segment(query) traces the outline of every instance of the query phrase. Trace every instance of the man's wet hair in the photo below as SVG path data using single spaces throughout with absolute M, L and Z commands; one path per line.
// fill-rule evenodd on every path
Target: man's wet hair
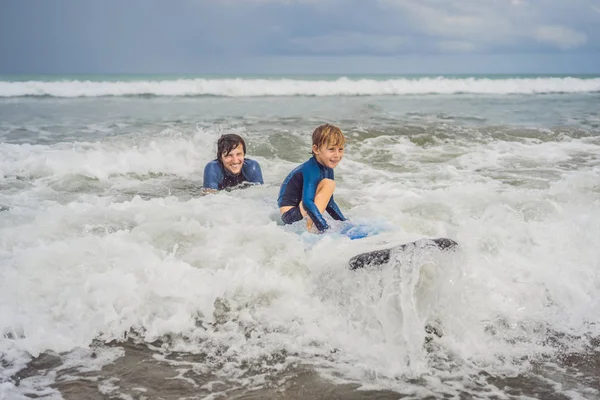
M 226 155 L 230 153 L 230 152 L 241 144 L 245 156 L 246 152 L 246 145 L 243 139 L 239 135 L 235 134 L 224 134 L 218 139 L 217 146 L 217 160 L 221 161 L 221 157 Z

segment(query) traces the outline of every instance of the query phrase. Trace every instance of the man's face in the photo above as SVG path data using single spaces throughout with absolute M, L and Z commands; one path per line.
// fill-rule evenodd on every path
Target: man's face
M 238 175 L 241 173 L 245 155 L 244 153 L 242 144 L 241 143 L 227 154 L 221 154 L 221 161 L 225 169 L 231 173 L 231 174 Z

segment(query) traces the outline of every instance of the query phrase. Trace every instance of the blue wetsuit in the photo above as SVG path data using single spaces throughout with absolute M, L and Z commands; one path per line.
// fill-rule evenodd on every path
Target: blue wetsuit
M 282 219 L 285 224 L 290 224 L 302 219 L 299 207 L 301 200 L 308 215 L 320 232 L 324 231 L 330 227 L 317 207 L 314 201 L 316 190 L 319 183 L 322 179 L 329 179 L 334 180 L 334 174 L 333 169 L 319 164 L 314 155 L 310 159 L 290 172 L 283 182 L 279 191 L 278 202 L 278 207 L 291 206 L 295 207 L 282 215 Z M 346 220 L 332 196 L 325 210 L 336 220 L 344 221 Z
M 246 158 L 245 157 L 241 173 L 237 175 L 232 174 L 224 168 L 220 162 L 216 159 L 208 163 L 204 170 L 204 176 L 203 187 L 206 188 L 218 190 L 222 190 L 231 187 L 236 186 L 245 181 L 263 184 L 263 179 L 261 169 L 258 163 L 254 160 Z

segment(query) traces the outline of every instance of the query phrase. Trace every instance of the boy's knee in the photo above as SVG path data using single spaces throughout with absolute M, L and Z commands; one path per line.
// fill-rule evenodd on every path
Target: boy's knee
M 326 178 L 320 181 L 318 185 L 318 188 L 328 189 L 332 190 L 335 189 L 336 184 L 334 180 Z

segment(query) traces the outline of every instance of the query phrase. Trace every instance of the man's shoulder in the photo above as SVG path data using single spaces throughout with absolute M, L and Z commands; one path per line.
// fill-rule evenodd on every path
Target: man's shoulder
M 213 160 L 209 162 L 205 165 L 204 171 L 205 177 L 209 176 L 213 177 L 217 179 L 221 179 L 223 175 L 223 170 L 222 165 L 217 161 L 219 160 Z
M 219 164 L 218 160 L 213 160 L 209 162 L 208 162 L 205 167 L 205 171 L 211 170 L 212 171 L 221 171 L 222 169 L 220 163 Z
M 249 167 L 259 167 L 259 163 L 255 160 L 247 158 L 244 159 L 244 164 L 248 166 Z
M 223 172 L 222 168 L 220 164 L 216 159 L 207 163 L 204 170 L 204 178 L 203 187 L 210 189 L 218 190 L 220 182 L 223 178 Z

